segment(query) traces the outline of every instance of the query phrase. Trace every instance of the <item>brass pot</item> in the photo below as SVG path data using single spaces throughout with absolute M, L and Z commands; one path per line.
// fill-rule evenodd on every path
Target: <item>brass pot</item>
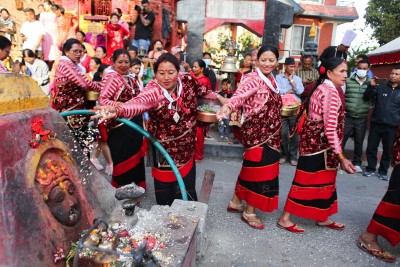
M 209 112 L 203 111 L 197 111 L 196 119 L 199 121 L 200 121 L 208 123 L 214 123 L 218 121 L 217 116 L 216 118 L 216 113 Z
M 296 116 L 298 114 L 299 110 L 299 106 L 292 107 L 284 106 L 281 110 L 281 116 L 289 117 L 290 116 Z
M 91 101 L 97 101 L 100 95 L 100 92 L 94 91 L 86 91 L 85 94 L 86 100 Z

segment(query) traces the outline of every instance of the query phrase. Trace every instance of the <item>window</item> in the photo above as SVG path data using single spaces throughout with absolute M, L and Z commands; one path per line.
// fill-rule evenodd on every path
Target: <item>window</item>
M 319 28 L 315 26 L 316 32 L 316 37 L 309 37 L 311 26 L 294 25 L 292 30 L 291 43 L 291 55 L 300 55 L 304 48 L 305 43 L 309 41 L 313 41 L 317 43 L 318 43 L 319 37 Z
M 284 42 L 285 36 L 285 29 L 283 28 L 281 28 L 281 32 L 279 34 L 279 42 Z

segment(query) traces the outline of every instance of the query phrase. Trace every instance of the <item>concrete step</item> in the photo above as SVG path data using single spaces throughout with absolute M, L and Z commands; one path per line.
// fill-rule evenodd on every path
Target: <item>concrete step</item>
M 209 135 L 211 136 L 211 139 L 205 139 L 204 152 L 204 157 L 209 158 L 216 158 L 237 159 L 242 159 L 244 151 L 243 145 L 239 144 L 231 144 L 224 142 L 218 142 L 219 135 L 215 128 L 211 127 L 209 131 Z M 354 152 L 353 153 L 354 145 L 352 139 L 349 139 L 346 145 L 346 148 L 344 152 L 346 158 L 352 159 Z M 367 163 L 365 151 L 366 147 L 364 147 L 363 155 L 362 156 L 363 166 L 367 166 Z M 380 146 L 378 149 L 378 165 L 382 154 L 382 149 Z

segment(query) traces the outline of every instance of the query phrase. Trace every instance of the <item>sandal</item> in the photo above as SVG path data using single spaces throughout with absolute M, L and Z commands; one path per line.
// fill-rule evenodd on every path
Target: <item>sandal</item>
M 239 213 L 244 211 L 245 209 L 244 205 L 241 203 L 242 204 L 237 204 L 231 201 L 230 202 L 227 208 L 227 212 L 235 213 Z
M 344 224 L 338 223 L 334 221 L 332 223 L 324 225 L 325 224 L 321 224 L 318 222 L 317 221 L 316 225 L 322 227 L 327 227 L 334 230 L 344 230 L 345 226 Z
M 276 226 L 282 229 L 289 231 L 289 232 L 301 234 L 304 233 L 304 229 L 301 228 L 296 224 L 295 223 L 290 226 L 288 226 L 286 227 L 278 223 L 276 223 Z
M 369 245 L 364 244 L 361 240 L 358 240 L 357 244 L 360 249 L 361 249 L 372 256 L 376 257 L 377 258 L 380 260 L 388 262 L 392 262 L 396 261 L 396 257 L 395 257 L 388 252 L 384 250 L 372 249 L 368 247 L 371 245 L 367 244 Z
M 257 229 L 264 229 L 265 227 L 265 226 L 261 221 L 260 219 L 256 217 L 256 214 L 248 214 L 244 211 L 241 217 L 241 220 L 246 223 L 251 227 Z
M 279 164 L 283 164 L 286 163 L 286 159 L 284 158 L 280 158 L 279 160 Z
M 291 160 L 290 163 L 292 166 L 297 166 L 298 164 L 298 162 L 294 160 Z

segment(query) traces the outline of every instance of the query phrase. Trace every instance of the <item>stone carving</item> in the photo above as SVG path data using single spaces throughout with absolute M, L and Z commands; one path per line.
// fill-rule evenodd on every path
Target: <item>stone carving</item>
M 74 226 L 80 221 L 82 214 L 79 198 L 76 189 L 76 187 L 70 176 L 71 176 L 66 163 L 61 160 L 57 154 L 58 158 L 56 158 L 54 153 L 50 153 L 41 158 L 38 166 L 35 178 L 36 186 L 47 205 L 51 213 L 58 222 L 66 226 Z

